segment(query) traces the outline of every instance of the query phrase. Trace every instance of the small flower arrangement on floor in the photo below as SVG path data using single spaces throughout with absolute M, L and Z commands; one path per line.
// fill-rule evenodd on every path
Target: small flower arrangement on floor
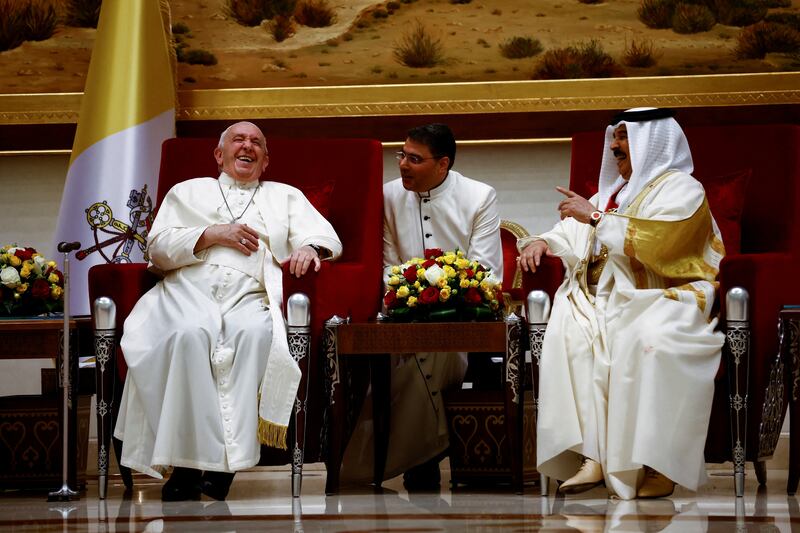
M 49 261 L 33 248 L 7 245 L 0 248 L 0 316 L 32 316 L 63 311 L 63 298 L 64 278 L 54 261 Z
M 396 321 L 445 321 L 496 320 L 502 316 L 502 285 L 482 264 L 467 258 L 461 250 L 444 252 L 439 249 L 425 249 L 425 258 L 414 258 L 404 264 L 392 266 L 384 301 L 389 316 Z

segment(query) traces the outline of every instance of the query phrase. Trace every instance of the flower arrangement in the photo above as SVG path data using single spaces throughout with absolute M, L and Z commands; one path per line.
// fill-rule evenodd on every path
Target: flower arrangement
M 384 303 L 391 318 L 400 321 L 415 321 L 495 320 L 502 315 L 502 284 L 482 265 L 465 257 L 464 253 L 459 250 L 444 252 L 440 249 L 425 249 L 424 258 L 414 258 L 404 264 L 391 267 Z
M 48 261 L 33 248 L 7 245 L 0 248 L 0 316 L 31 316 L 63 310 L 63 296 L 64 278 L 54 261 Z

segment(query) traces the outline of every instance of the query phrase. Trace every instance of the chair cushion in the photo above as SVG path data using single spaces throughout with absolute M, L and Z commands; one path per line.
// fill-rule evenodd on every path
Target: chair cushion
M 331 197 L 334 189 L 335 182 L 331 180 L 319 184 L 309 185 L 303 185 L 299 187 L 308 200 L 323 217 L 329 218 Z
M 745 192 L 752 170 L 747 168 L 726 175 L 707 178 L 698 178 L 704 186 L 710 209 L 722 234 L 724 245 L 728 255 L 741 253 L 741 219 L 744 207 Z

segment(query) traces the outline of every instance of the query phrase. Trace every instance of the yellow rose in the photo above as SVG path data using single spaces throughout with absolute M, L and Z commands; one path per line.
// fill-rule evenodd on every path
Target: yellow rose
M 53 285 L 52 287 L 51 285 L 51 298 L 55 300 L 59 299 L 63 293 L 63 289 L 57 285 Z
M 443 268 L 445 275 L 449 278 L 453 278 L 456 276 L 456 272 L 454 268 L 446 264 Z
M 439 297 L 440 301 L 445 302 L 449 299 L 451 292 L 450 294 L 450 289 L 449 287 L 445 287 L 440 290 Z
M 29 286 L 29 284 L 27 283 L 21 283 L 16 287 L 16 291 L 21 294 L 26 292 Z
M 419 268 L 416 273 L 418 279 L 424 279 L 426 271 L 424 268 Z
M 47 262 L 47 266 L 50 267 L 55 268 L 57 266 L 56 262 L 51 260 Z
M 47 281 L 49 281 L 51 283 L 58 283 L 59 281 L 59 276 L 55 273 L 53 272 L 48 276 Z
M 398 288 L 396 292 L 398 298 L 404 298 L 408 296 L 410 292 L 407 286 L 403 285 Z
M 437 286 L 440 288 L 444 288 L 446 285 L 447 287 L 447 278 L 443 276 L 437 281 Z
M 460 270 L 464 270 L 468 268 L 470 264 L 470 262 L 466 259 L 462 257 L 460 257 L 455 261 L 456 267 Z
M 400 280 L 398 276 L 392 275 L 387 283 L 391 286 L 395 286 L 400 284 Z
M 456 254 L 459 258 L 464 257 L 464 252 L 462 250 L 458 250 L 457 249 Z
M 398 266 L 392 266 L 391 270 L 391 274 L 397 275 L 400 274 L 401 270 Z
M 491 287 L 491 285 L 487 279 L 485 279 L 480 282 L 480 286 L 484 291 L 488 291 Z
M 11 254 L 8 255 L 8 260 L 9 264 L 15 267 L 19 267 L 22 263 L 21 259 L 15 255 Z
M 456 255 L 451 252 L 446 253 L 443 258 L 446 264 L 451 265 L 456 261 Z
M 470 285 L 470 280 L 468 280 L 464 278 L 462 278 L 460 283 L 460 287 L 463 288 L 468 288 Z
M 470 287 L 477 287 L 479 283 L 477 280 L 474 279 L 470 281 Z
M 477 280 L 482 280 L 484 276 L 484 271 L 478 271 L 475 276 Z
M 25 261 L 22 266 L 20 270 L 20 277 L 23 278 L 27 278 L 30 276 L 31 272 L 31 268 L 28 263 L 29 262 Z
M 414 283 L 414 287 L 419 290 L 421 287 L 421 285 L 419 281 L 415 281 Z
M 416 297 L 412 296 L 410 296 L 407 300 L 407 306 L 409 307 L 413 307 L 416 305 L 417 299 Z

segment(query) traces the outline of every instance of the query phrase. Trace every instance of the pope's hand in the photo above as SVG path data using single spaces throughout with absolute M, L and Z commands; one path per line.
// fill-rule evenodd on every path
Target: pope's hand
M 259 237 L 257 232 L 245 224 L 232 223 L 230 224 L 218 224 L 207 227 L 196 244 L 194 250 L 195 253 L 215 245 L 219 245 L 229 247 L 235 249 L 248 256 L 258 249 L 258 243 Z
M 305 245 L 293 251 L 288 260 L 290 273 L 298 278 L 305 274 L 312 263 L 314 264 L 314 271 L 317 272 L 320 270 L 321 263 L 317 253 L 312 247 Z
M 536 268 L 540 265 L 542 255 L 546 254 L 550 256 L 549 248 L 546 241 L 542 240 L 535 240 L 524 248 L 517 259 L 522 270 L 526 272 L 536 272 Z

